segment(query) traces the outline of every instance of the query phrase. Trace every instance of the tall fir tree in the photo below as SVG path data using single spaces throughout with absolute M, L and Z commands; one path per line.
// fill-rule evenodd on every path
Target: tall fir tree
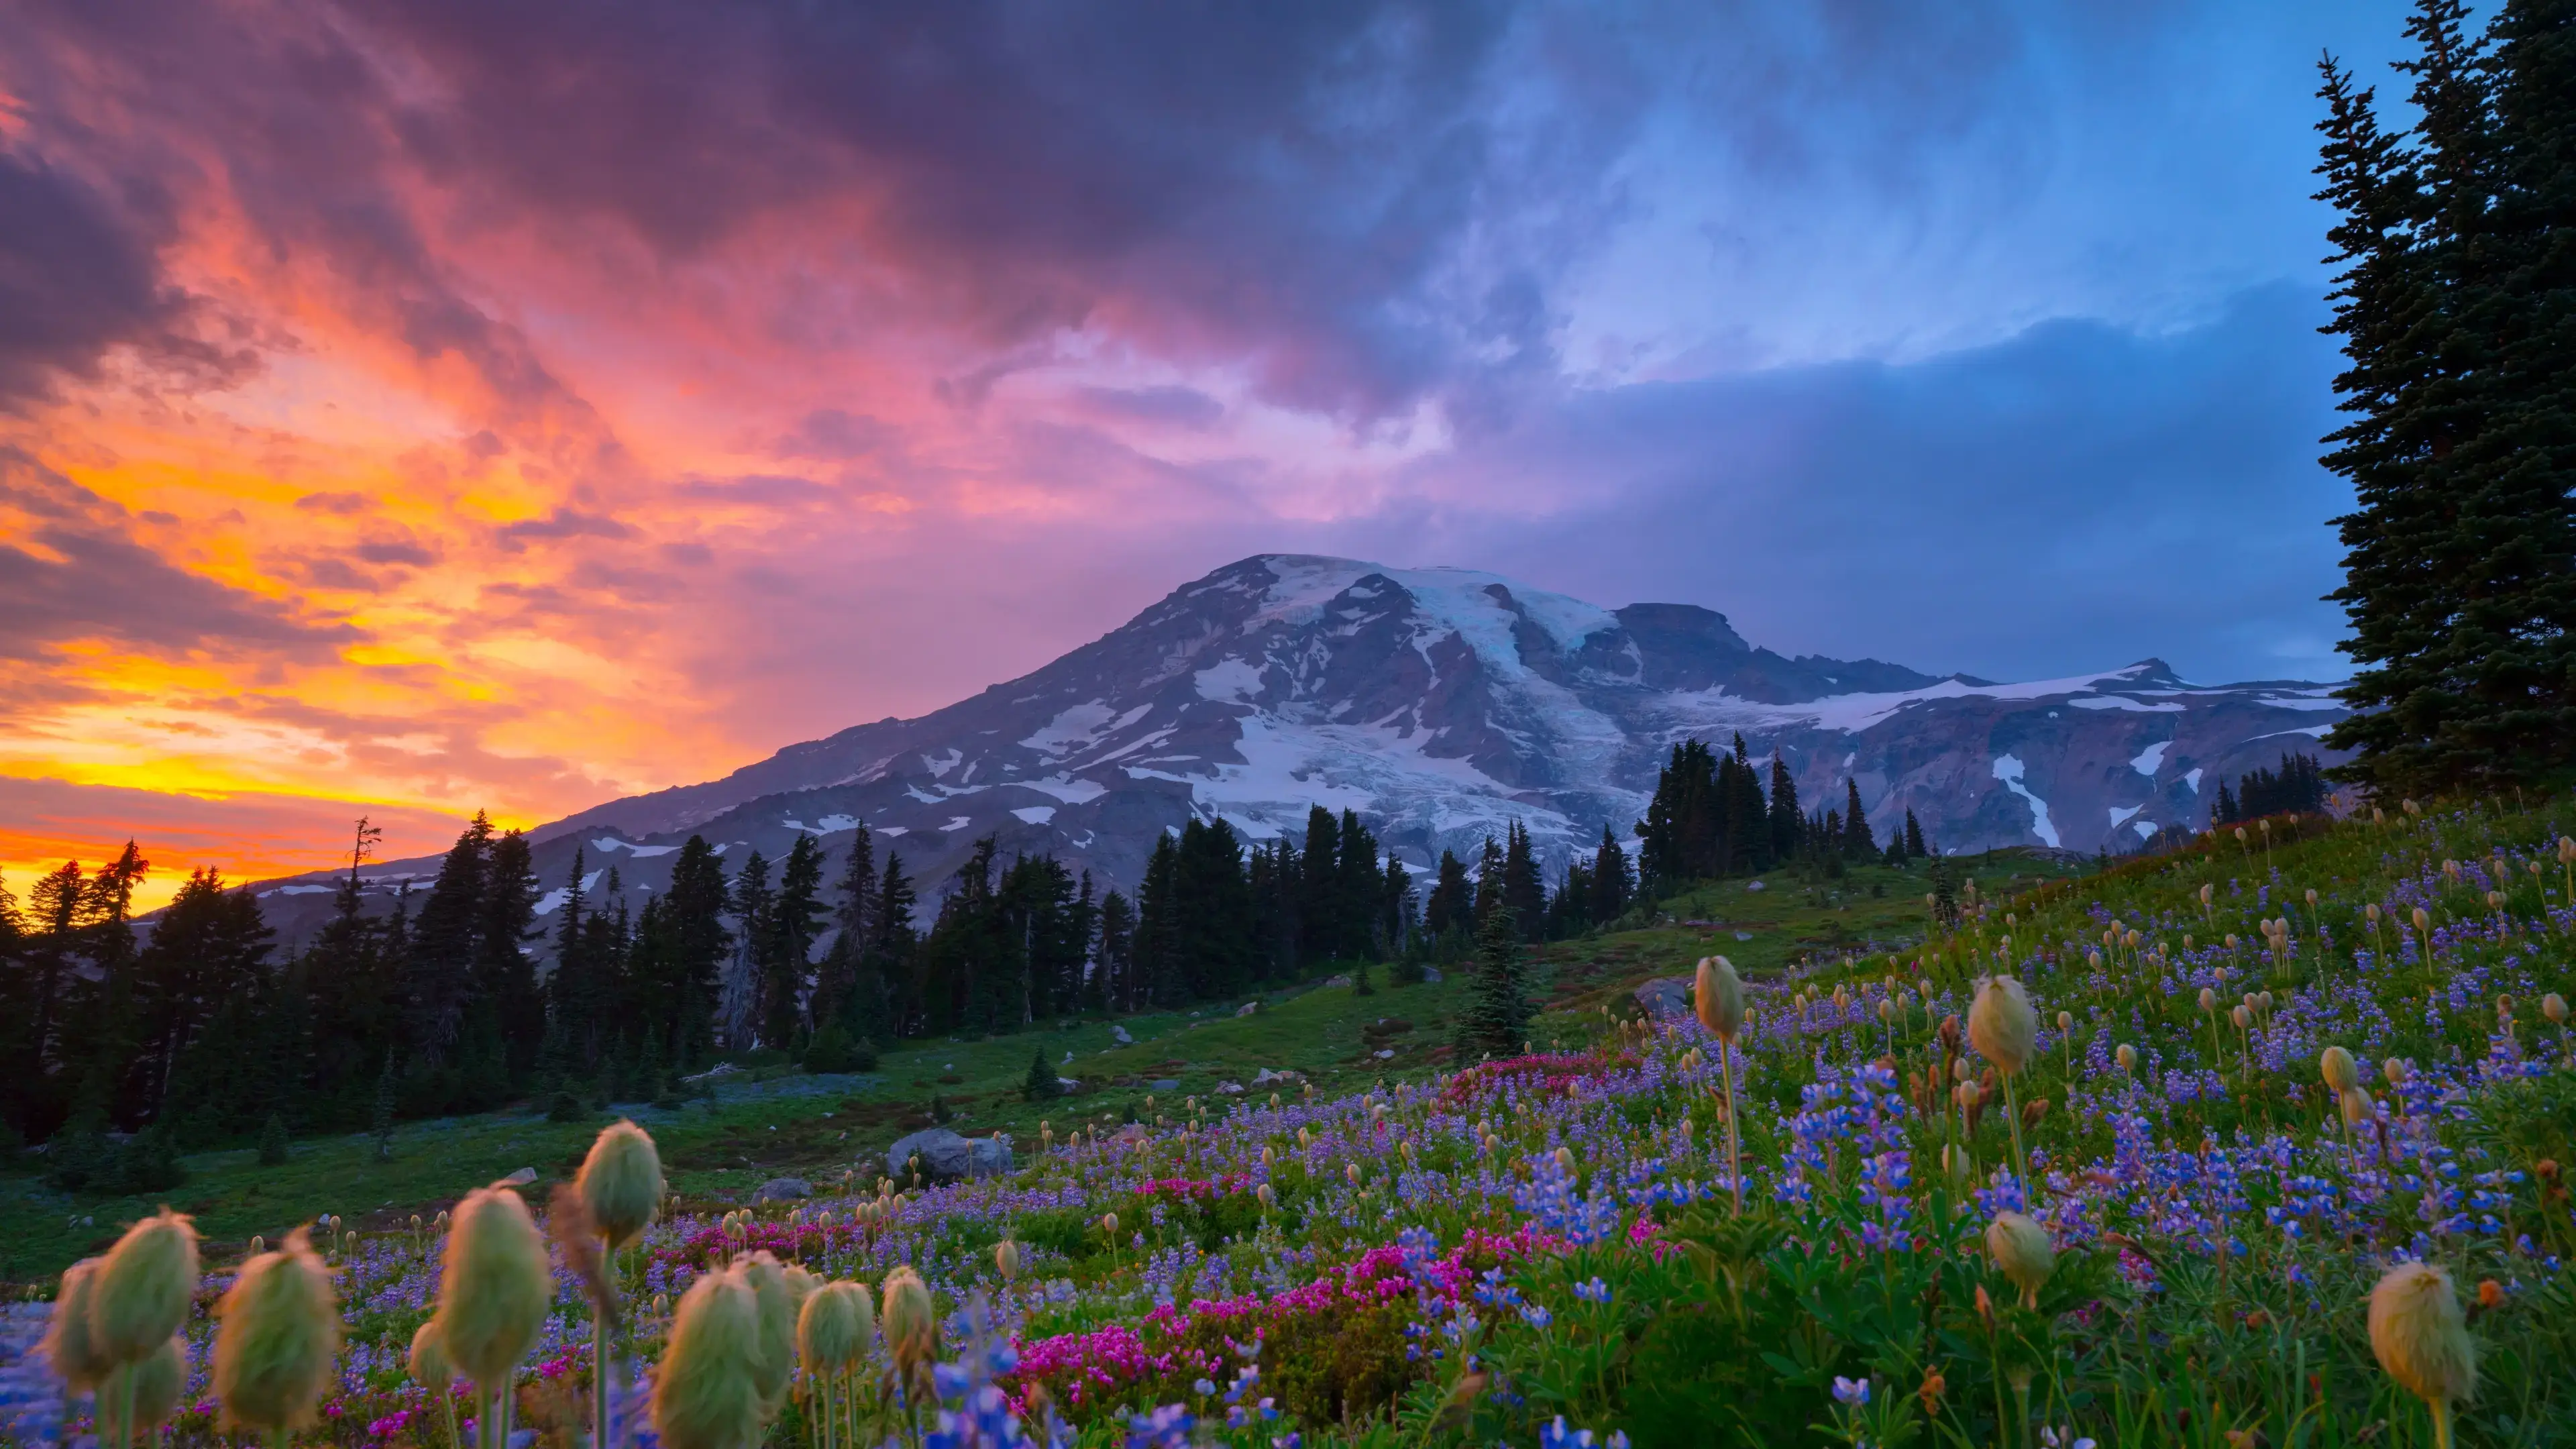
M 1605 823 L 1601 841 L 1594 858 L 1590 877 L 1593 899 L 1588 915 L 1594 924 L 1605 926 L 1618 919 L 1627 910 L 1634 887 L 1626 853 Z
M 1508 908 L 1497 908 L 1482 921 L 1477 938 L 1476 968 L 1468 1000 L 1458 1020 L 1457 1043 L 1460 1058 L 1473 1059 L 1486 1055 L 1509 1057 L 1522 1053 L 1533 1012 L 1529 1001 L 1522 930 Z
M 1878 848 L 1863 808 L 1855 779 L 1847 779 L 1847 793 L 1843 816 L 1844 839 L 1843 848 L 1847 856 L 1856 860 L 1865 859 L 1878 853 Z

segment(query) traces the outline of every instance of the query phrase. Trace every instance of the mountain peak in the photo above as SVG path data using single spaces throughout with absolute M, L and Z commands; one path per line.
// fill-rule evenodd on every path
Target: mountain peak
M 1418 870 L 1521 825 L 1552 868 L 1637 820 L 1674 745 L 1694 737 L 1781 756 L 1804 802 L 1838 807 L 1853 784 L 1879 837 L 1914 813 L 1925 830 L 1957 850 L 2024 842 L 2088 850 L 2207 817 L 2201 790 L 2314 740 L 2344 712 L 2321 688 L 2288 684 L 2186 687 L 2159 658 L 2099 673 L 2015 685 L 1930 675 L 1884 661 L 1785 656 L 1745 640 L 1719 612 L 1693 604 L 1644 602 L 1611 610 L 1484 571 L 1274 552 L 1240 559 L 1181 586 L 1118 628 L 1034 671 L 920 718 L 881 720 L 787 748 L 721 779 L 612 802 L 532 832 L 540 872 L 558 884 L 578 845 L 593 866 L 617 865 L 630 889 L 658 889 L 688 835 L 774 857 L 802 834 L 836 848 L 864 826 L 932 891 L 987 836 L 1006 852 L 1051 853 L 1121 889 L 1132 888 L 1157 837 L 1192 820 L 1223 821 L 1252 843 L 1303 832 L 1309 810 L 1351 811 Z M 427 874 L 435 862 L 389 862 L 376 875 Z

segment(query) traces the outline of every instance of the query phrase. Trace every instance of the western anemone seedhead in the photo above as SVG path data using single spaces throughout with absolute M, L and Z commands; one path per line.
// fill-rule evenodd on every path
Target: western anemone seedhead
M 936 1350 L 936 1315 L 930 1291 L 917 1272 L 905 1265 L 890 1272 L 883 1284 L 882 1326 L 887 1345 L 899 1368 L 909 1371 L 931 1359 Z
M 91 1310 L 95 1276 L 102 1260 L 94 1258 L 78 1262 L 64 1272 L 42 1347 L 49 1364 L 75 1393 L 91 1389 L 116 1366 L 98 1345 L 93 1334 Z
M 2118 1065 L 2125 1071 L 2134 1072 L 2137 1066 L 2138 1058 L 2135 1046 L 2124 1043 L 2117 1048 L 2115 1055 Z
M 2037 1292 L 2053 1272 L 2055 1253 L 2047 1231 L 2033 1219 L 2016 1211 L 2000 1212 L 1986 1230 L 1987 1251 L 1996 1266 L 2022 1293 L 2026 1305 L 2035 1306 Z
M 2338 1094 L 2337 1101 L 2339 1110 L 2345 1123 L 2349 1126 L 2358 1128 L 2375 1121 L 2376 1109 L 2374 1101 L 2368 1092 L 2357 1084 Z
M 995 1254 L 996 1269 L 1006 1283 L 1015 1280 L 1022 1264 L 1023 1254 L 1021 1247 L 1013 1240 L 1006 1238 L 996 1245 Z M 1408 1157 L 1411 1144 L 1407 1141 Z
M 2020 982 L 2009 976 L 1997 976 L 1983 983 L 1971 1008 L 1968 1027 L 1971 1044 L 2006 1077 L 2018 1075 L 2034 1052 L 2038 1027 L 2036 1014 Z
M 496 1186 L 472 1192 L 457 1206 L 445 1250 L 437 1318 L 447 1355 L 454 1367 L 486 1389 L 498 1388 L 536 1343 L 554 1292 L 543 1239 L 523 1201 L 509 1188 Z
M 132 1366 L 133 1430 L 149 1433 L 169 1418 L 175 1409 L 188 1377 L 185 1336 L 175 1335 Z
M 2356 1063 L 2349 1051 L 2339 1045 L 2330 1045 L 2321 1053 L 2320 1066 L 2322 1078 L 2327 1088 L 2338 1096 L 2358 1085 L 2359 1075 Z
M 421 1324 L 413 1336 L 407 1358 L 407 1369 L 412 1378 L 436 1396 L 444 1396 L 454 1381 L 454 1367 L 448 1358 L 441 1339 L 438 1322 L 434 1318 Z
M 612 1249 L 625 1246 L 653 1221 L 666 1187 L 653 1138 L 630 1121 L 622 1120 L 604 1129 L 595 1140 L 574 1183 L 601 1235 Z
M 189 1218 L 164 1210 L 130 1227 L 100 1264 L 93 1280 L 90 1312 L 93 1346 L 116 1364 L 133 1363 L 157 1352 L 183 1327 L 198 1280 L 197 1236 Z
M 2389 1270 L 2373 1288 L 2368 1307 L 2368 1335 L 2377 1360 L 2393 1380 L 2429 1404 L 2443 1407 L 2471 1396 L 2476 1384 L 2475 1349 L 2450 1277 L 2443 1269 L 2422 1263 L 2406 1263 Z
M 1742 983 L 1726 957 L 1713 955 L 1698 961 L 1694 989 L 1694 1010 L 1702 1026 L 1723 1041 L 1732 1042 L 1742 1027 L 1744 1018 L 1744 993 Z
M 806 1299 L 797 1323 L 798 1362 L 809 1376 L 834 1376 L 852 1371 L 867 1354 L 873 1340 L 873 1315 L 866 1291 L 854 1282 L 829 1282 Z
M 803 1305 L 813 1293 L 824 1285 L 825 1280 L 796 1263 L 782 1265 L 781 1273 L 789 1294 L 791 1304 L 800 1312 Z
M 771 1253 L 762 1251 L 736 1261 L 732 1271 L 740 1275 L 753 1292 L 756 1311 L 757 1351 L 754 1362 L 754 1384 L 770 1414 L 781 1401 L 794 1360 L 797 1307 L 784 1270 Z
M 764 1436 L 768 1406 L 757 1386 L 761 1355 L 761 1331 L 756 1290 L 739 1268 L 701 1276 L 681 1297 L 650 1401 L 653 1421 L 661 1441 L 672 1449 L 754 1449 Z
M 262 1433 L 290 1432 L 313 1425 L 319 1400 L 331 1384 L 341 1327 L 328 1269 L 311 1250 L 305 1229 L 297 1228 L 277 1250 L 249 1260 L 216 1309 L 221 1321 L 214 1347 L 213 1386 L 227 1424 Z

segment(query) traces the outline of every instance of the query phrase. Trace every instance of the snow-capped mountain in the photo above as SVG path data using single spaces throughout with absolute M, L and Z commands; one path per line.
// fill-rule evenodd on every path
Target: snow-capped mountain
M 2304 748 L 2347 713 L 2324 686 L 2292 681 L 2192 686 L 2154 659 L 2093 675 L 2018 684 L 1925 675 L 1890 663 L 1783 656 L 1745 642 L 1719 614 L 1692 605 L 1638 604 L 1613 611 L 1472 570 L 1391 568 L 1343 559 L 1265 554 L 1188 583 L 1123 626 L 1032 673 L 920 718 L 882 720 L 788 748 L 719 780 L 613 801 L 532 832 L 542 877 L 561 884 L 577 844 L 594 872 L 615 865 L 629 891 L 661 887 L 678 843 L 699 832 L 734 857 L 755 847 L 775 860 L 801 831 L 839 845 L 863 822 L 934 891 L 981 836 L 998 835 L 1004 852 L 1050 852 L 1121 885 L 1133 883 L 1156 836 L 1191 817 L 1223 818 L 1253 841 L 1302 830 L 1310 805 L 1354 809 L 1413 865 L 1429 866 L 1445 847 L 1466 856 L 1516 818 L 1555 861 L 1597 842 L 1605 823 L 1626 838 L 1675 742 L 1743 734 L 1755 756 L 1786 758 L 1806 803 L 1839 806 L 1853 778 L 1880 839 L 1911 809 L 1939 847 L 1966 851 L 2022 842 L 2086 851 L 2132 844 L 2164 824 L 2204 824 L 2220 781 Z M 370 868 L 385 887 L 435 871 L 435 860 Z M 323 898 L 311 879 L 272 888 Z

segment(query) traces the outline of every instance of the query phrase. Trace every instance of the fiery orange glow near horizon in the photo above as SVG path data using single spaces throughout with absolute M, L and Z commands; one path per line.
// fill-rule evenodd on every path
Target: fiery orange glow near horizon
M 1613 27 L 1526 5 L 1074 8 L 388 0 L 88 0 L 0 7 L 0 796 L 0 877 L 142 843 L 159 899 L 197 865 L 240 878 L 329 863 L 356 812 L 403 822 L 402 852 L 434 848 L 475 810 L 534 824 L 628 793 L 699 781 L 857 722 L 930 710 L 1046 662 L 1216 566 L 1274 549 L 1491 569 L 1598 602 L 1704 602 L 1768 646 L 2031 679 L 2163 653 L 2199 678 L 2331 677 L 2331 518 L 2349 499 L 2313 460 L 2331 418 L 2307 95 L 2281 83 L 2331 38 L 2388 31 L 2350 6 L 2165 7 L 2146 17 L 1931 6 L 1849 26 L 1812 7 L 1645 7 Z

